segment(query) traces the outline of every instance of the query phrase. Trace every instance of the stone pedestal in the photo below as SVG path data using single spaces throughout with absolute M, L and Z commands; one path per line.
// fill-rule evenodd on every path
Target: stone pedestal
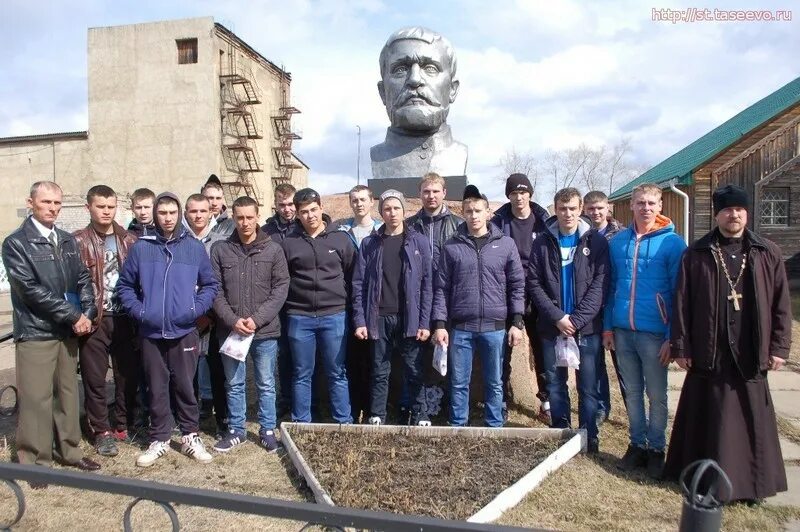
M 404 177 L 400 178 L 391 178 L 369 179 L 368 184 L 376 199 L 385 191 L 389 189 L 394 189 L 400 191 L 408 198 L 415 198 L 419 197 L 419 184 L 422 177 Z M 447 193 L 445 199 L 450 200 L 461 200 L 463 196 L 463 191 L 467 184 L 467 176 L 449 176 L 444 178 L 446 183 L 446 189 Z

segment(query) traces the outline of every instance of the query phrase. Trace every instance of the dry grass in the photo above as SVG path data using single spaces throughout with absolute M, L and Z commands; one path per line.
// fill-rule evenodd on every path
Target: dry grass
M 676 484 L 652 481 L 642 472 L 624 473 L 616 469 L 616 462 L 624 453 L 628 443 L 628 429 L 627 420 L 609 358 L 608 366 L 611 371 L 612 416 L 600 429 L 601 453 L 595 459 L 580 454 L 549 477 L 532 493 L 500 519 L 500 523 L 521 526 L 535 526 L 566 530 L 676 530 L 679 522 L 682 508 L 682 496 Z M 741 505 L 734 505 L 723 510 L 723 529 L 727 531 L 752 530 L 773 531 L 783 530 L 786 522 L 800 518 L 800 508 L 763 505 L 753 508 Z M 521 425 L 532 425 L 528 417 L 513 412 L 511 422 Z M 573 392 L 573 422 L 577 421 L 576 397 Z

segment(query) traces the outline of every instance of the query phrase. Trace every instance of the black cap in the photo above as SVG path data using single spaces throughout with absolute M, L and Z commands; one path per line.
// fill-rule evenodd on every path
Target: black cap
M 533 187 L 526 174 L 518 173 L 514 173 L 507 178 L 505 192 L 506 197 L 509 197 L 512 192 L 517 191 L 527 192 L 533 195 Z
M 467 185 L 464 190 L 463 196 L 463 200 L 472 199 L 482 199 L 488 201 L 487 197 L 480 193 L 479 189 L 474 185 Z
M 741 207 L 747 209 L 749 208 L 749 195 L 745 189 L 737 185 L 729 184 L 717 188 L 714 192 L 712 198 L 714 213 L 714 217 L 722 210 L 729 207 Z

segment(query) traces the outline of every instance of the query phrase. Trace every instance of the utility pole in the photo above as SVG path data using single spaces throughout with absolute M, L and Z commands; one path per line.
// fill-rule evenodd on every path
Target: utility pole
M 357 184 L 361 185 L 360 184 L 360 161 L 361 139 L 361 130 L 360 125 L 356 125 L 358 131 L 357 134 Z

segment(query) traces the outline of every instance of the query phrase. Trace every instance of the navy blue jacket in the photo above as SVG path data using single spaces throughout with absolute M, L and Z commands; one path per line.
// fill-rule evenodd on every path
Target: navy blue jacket
M 574 255 L 573 290 L 574 311 L 570 316 L 571 321 L 581 335 L 597 334 L 602 332 L 603 318 L 603 307 L 610 279 L 610 262 L 607 240 L 594 229 L 585 220 L 581 219 L 578 226 L 579 242 Z M 538 309 L 537 328 L 545 339 L 554 339 L 560 332 L 555 324 L 565 316 L 561 299 L 561 253 L 558 238 L 559 231 L 556 216 L 547 221 L 547 229 L 534 242 L 528 268 L 527 283 L 527 291 L 534 307 Z
M 196 329 L 195 320 L 210 310 L 220 285 L 213 273 L 209 257 L 203 244 L 179 225 L 176 231 L 180 231 L 179 236 L 166 240 L 157 225 L 155 235 L 143 236 L 133 245 L 125 262 L 117 284 L 117 289 L 120 300 L 127 313 L 139 323 L 139 336 L 157 339 L 170 339 L 181 338 Z
M 462 223 L 457 229 L 456 234 L 445 243 L 442 249 L 440 263 L 436 274 L 432 315 L 433 321 L 448 321 L 453 328 L 473 332 L 485 332 L 497 330 L 500 323 L 504 327 L 508 315 L 523 314 L 524 308 L 525 280 L 517 248 L 512 239 L 503 235 L 496 226 L 488 223 L 489 239 L 479 252 L 468 235 L 466 224 Z
M 513 218 L 512 208 L 510 203 L 506 203 L 498 209 L 492 218 L 491 223 L 497 226 L 505 236 L 511 237 L 511 222 Z M 530 239 L 535 240 L 541 233 L 546 231 L 546 223 L 550 215 L 546 209 L 534 202 L 530 202 L 531 214 L 535 219 L 533 234 Z M 527 273 L 527 264 L 530 257 L 520 257 L 523 268 Z
M 429 242 L 425 237 L 414 231 L 405 228 L 403 243 L 402 264 L 403 284 L 405 307 L 404 311 L 405 337 L 415 337 L 419 329 L 430 329 L 430 317 L 432 302 L 432 262 Z M 353 319 L 355 327 L 367 327 L 369 339 L 378 339 L 380 335 L 378 328 L 382 281 L 384 227 L 378 228 L 378 232 L 365 238 L 359 250 L 353 275 L 352 290 Z

